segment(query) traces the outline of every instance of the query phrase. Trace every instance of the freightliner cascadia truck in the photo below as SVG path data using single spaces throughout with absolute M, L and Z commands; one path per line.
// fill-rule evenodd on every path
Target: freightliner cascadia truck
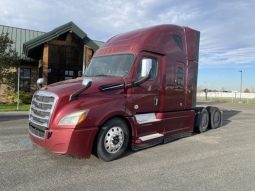
M 201 133 L 210 128 L 216 128 L 221 126 L 221 111 L 216 107 L 196 107 L 196 100 L 200 32 L 190 28 L 173 25 L 161 25 L 137 30 L 114 36 L 96 51 L 83 77 L 60 82 L 43 87 L 35 93 L 32 100 L 29 118 L 29 133 L 32 141 L 36 144 L 43 147 L 52 152 L 56 153 L 88 158 L 93 153 L 103 160 L 110 161 L 121 157 L 127 148 L 136 150 L 167 142 L 191 135 L 195 131 Z

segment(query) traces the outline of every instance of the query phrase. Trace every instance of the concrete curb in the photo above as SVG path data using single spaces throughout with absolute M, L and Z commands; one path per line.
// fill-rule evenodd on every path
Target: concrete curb
M 8 112 L 0 112 L 0 116 L 22 116 L 30 114 L 29 113 L 29 111 L 10 111 Z

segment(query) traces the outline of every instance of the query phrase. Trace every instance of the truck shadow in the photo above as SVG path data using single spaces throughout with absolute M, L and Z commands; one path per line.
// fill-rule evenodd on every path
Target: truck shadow
M 233 116 L 237 115 L 242 111 L 232 110 L 222 110 L 222 126 L 226 126 L 227 124 L 231 123 L 231 119 Z

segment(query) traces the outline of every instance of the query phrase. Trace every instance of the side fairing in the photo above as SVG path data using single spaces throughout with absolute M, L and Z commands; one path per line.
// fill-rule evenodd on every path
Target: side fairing
M 200 32 L 187 27 L 185 27 L 184 30 L 185 30 L 186 42 L 187 50 L 188 62 L 187 81 L 187 91 L 188 93 L 186 97 L 186 108 L 195 108 L 196 104 L 197 81 L 198 75 L 198 71 L 199 51 L 199 46 L 200 36 Z

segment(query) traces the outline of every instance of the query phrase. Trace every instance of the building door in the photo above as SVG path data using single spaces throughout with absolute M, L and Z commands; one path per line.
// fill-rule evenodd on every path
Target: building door
M 74 47 L 76 46 L 65 46 L 49 45 L 49 55 L 48 76 L 48 84 L 54 83 L 56 82 L 79 77 L 82 73 L 83 64 L 82 60 L 83 50 L 80 46 Z

